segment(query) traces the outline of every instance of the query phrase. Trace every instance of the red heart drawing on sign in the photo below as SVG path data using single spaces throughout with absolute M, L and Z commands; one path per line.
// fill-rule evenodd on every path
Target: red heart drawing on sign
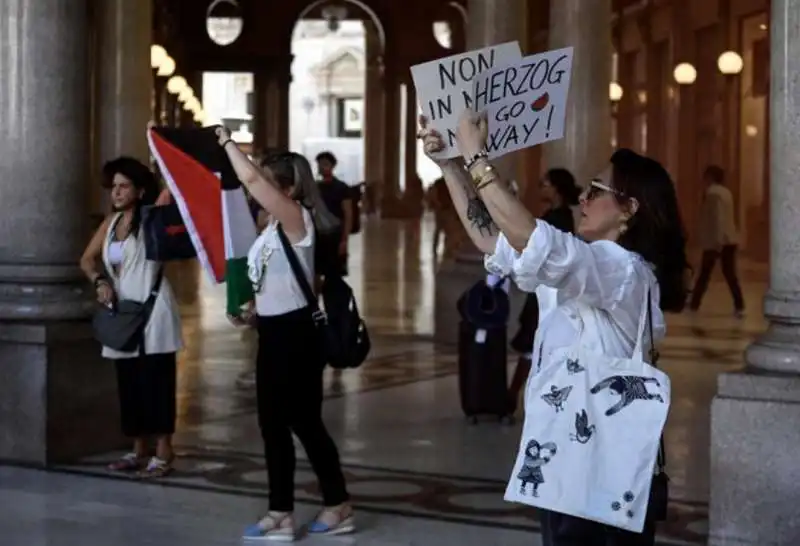
M 549 101 L 549 93 L 545 93 L 532 102 L 530 106 L 533 111 L 538 112 L 544 109 L 548 105 Z

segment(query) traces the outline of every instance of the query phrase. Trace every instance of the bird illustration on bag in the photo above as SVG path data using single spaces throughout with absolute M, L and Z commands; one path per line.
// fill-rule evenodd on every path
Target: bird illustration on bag
M 588 443 L 596 429 L 595 425 L 589 425 L 589 418 L 586 409 L 584 409 L 580 412 L 576 413 L 575 422 L 575 433 L 570 435 L 570 439 L 579 443 L 584 444 Z
M 550 462 L 551 458 L 555 456 L 557 451 L 556 443 L 550 442 L 540 445 L 538 441 L 533 439 L 528 442 L 525 450 L 525 454 L 523 464 L 517 476 L 521 482 L 520 491 L 521 496 L 527 495 L 527 489 L 529 484 L 533 485 L 532 492 L 532 496 L 539 497 L 538 489 L 541 484 L 545 483 L 542 466 Z
M 566 402 L 573 387 L 569 386 L 558 389 L 555 385 L 551 385 L 550 392 L 543 395 L 541 397 L 547 404 L 554 408 L 557 413 L 564 410 L 563 404 Z
M 584 367 L 580 365 L 579 360 L 575 359 L 567 359 L 566 365 L 569 375 L 573 375 L 585 371 Z
M 636 400 L 656 400 L 662 403 L 664 402 L 663 397 L 659 394 L 652 394 L 647 391 L 647 383 L 652 383 L 660 387 L 659 381 L 655 378 L 635 376 L 612 376 L 603 380 L 591 389 L 591 394 L 596 394 L 607 388 L 615 394 L 621 396 L 620 401 L 606 411 L 604 415 L 609 416 L 616 414 Z

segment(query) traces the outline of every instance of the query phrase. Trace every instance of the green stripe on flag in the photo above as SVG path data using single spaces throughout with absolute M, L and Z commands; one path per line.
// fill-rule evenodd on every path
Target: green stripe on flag
M 239 316 L 244 305 L 252 301 L 254 297 L 253 288 L 247 273 L 248 268 L 247 257 L 227 259 L 225 277 L 227 297 L 227 314 L 234 316 Z

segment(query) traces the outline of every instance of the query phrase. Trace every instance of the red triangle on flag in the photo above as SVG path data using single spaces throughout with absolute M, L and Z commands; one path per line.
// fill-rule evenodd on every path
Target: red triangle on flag
M 167 184 L 181 212 L 182 217 L 196 249 L 198 258 L 205 269 L 211 273 L 217 282 L 221 282 L 225 279 L 226 261 L 222 204 L 222 189 L 219 177 L 202 164 L 161 136 L 157 131 L 149 130 L 148 135 L 151 148 Z

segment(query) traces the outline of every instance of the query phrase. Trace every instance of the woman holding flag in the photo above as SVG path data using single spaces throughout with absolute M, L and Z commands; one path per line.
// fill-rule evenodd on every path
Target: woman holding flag
M 338 535 L 355 531 L 354 521 L 337 448 L 322 420 L 323 371 L 326 364 L 309 304 L 292 271 L 287 252 L 295 253 L 309 283 L 313 284 L 314 270 L 315 224 L 332 221 L 321 199 L 308 161 L 301 155 L 293 153 L 274 154 L 262 161 L 262 169 L 257 168 L 239 149 L 224 128 L 217 128 L 217 136 L 237 175 L 248 191 L 269 216 L 269 221 L 254 243 L 248 255 L 248 273 L 255 292 L 253 306 L 238 317 L 230 317 L 235 324 L 256 323 L 259 337 L 256 367 L 256 383 L 259 423 L 264 442 L 269 485 L 269 512 L 259 521 L 245 530 L 244 537 L 281 541 L 294 541 L 295 529 L 293 517 L 295 454 L 292 432 L 300 439 L 320 483 L 325 507 L 308 528 L 310 534 Z M 284 233 L 287 247 L 280 240 Z

